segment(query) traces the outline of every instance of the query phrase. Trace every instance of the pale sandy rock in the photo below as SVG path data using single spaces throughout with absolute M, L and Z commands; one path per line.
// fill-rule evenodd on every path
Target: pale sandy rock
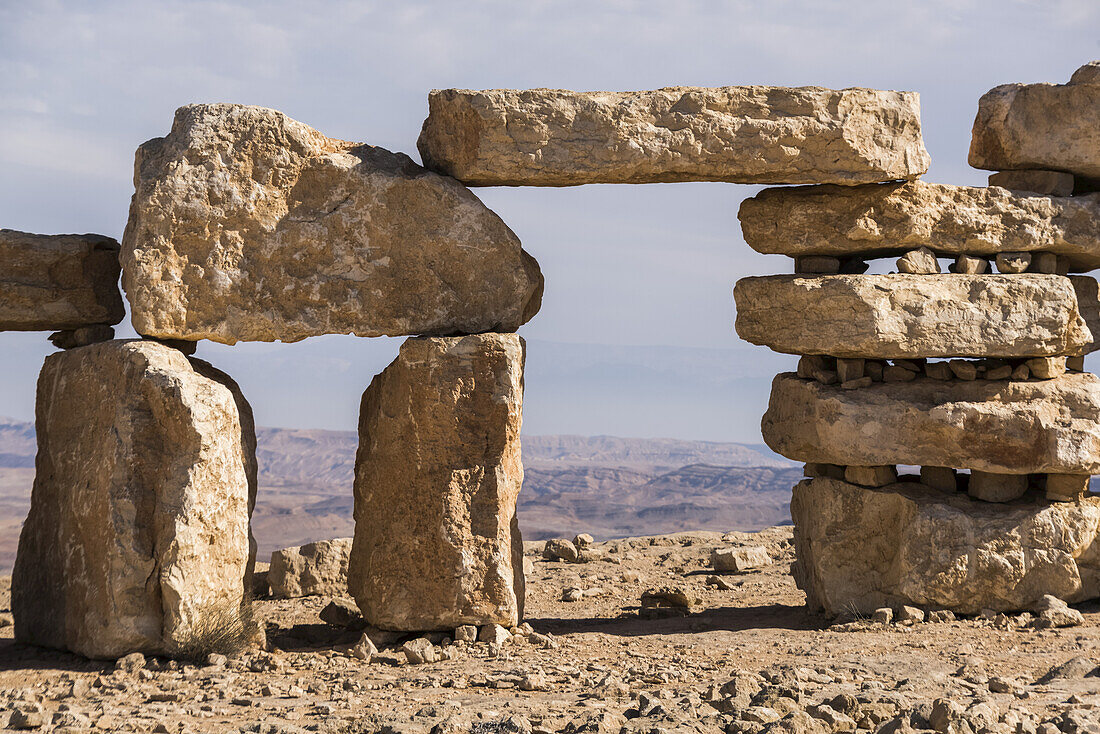
M 38 235 L 0 228 L 0 331 L 72 330 L 96 324 L 112 325 L 121 321 L 125 313 L 119 286 L 119 244 L 113 239 L 98 235 Z
M 455 181 L 423 169 L 406 156 L 372 146 L 332 139 L 274 110 L 233 104 L 188 105 L 178 109 L 170 135 L 144 143 L 137 152 L 134 195 L 122 248 L 123 283 L 130 301 L 135 330 L 147 336 L 232 343 L 239 340 L 294 341 L 319 334 L 418 335 L 513 331 L 538 311 L 543 280 L 536 261 L 524 252 L 516 235 L 469 191 Z
M 875 608 L 905 604 L 972 615 L 983 610 L 1010 611 L 1029 609 L 1046 593 L 1074 602 L 1100 596 L 1100 543 L 1096 539 L 1100 518 L 1100 498 L 1088 498 L 1077 504 L 1043 502 L 1005 505 L 975 501 L 960 493 L 946 494 L 910 482 L 872 490 L 820 477 L 796 485 L 791 504 L 797 560 L 792 570 L 810 605 L 834 614 L 845 612 L 871 613 Z
M 355 483 L 355 540 L 349 566 L 349 589 L 370 625 L 393 630 L 452 630 L 465 624 L 517 624 L 523 613 L 522 541 L 514 509 L 524 476 L 520 460 L 524 346 L 521 338 L 507 333 L 450 338 L 419 338 L 406 340 L 397 359 L 371 382 L 362 399 Z
M 1078 303 L 1078 309 L 1088 328 L 1093 337 L 1083 351 L 1089 353 L 1100 349 L 1100 286 L 1095 278 L 1088 276 L 1070 276 L 1070 280 L 1074 288 Z
M 353 538 L 337 538 L 283 549 L 272 553 L 268 575 L 271 595 L 276 598 L 290 598 L 313 595 L 340 596 L 347 594 L 347 569 Z
M 774 379 L 769 407 L 762 421 L 762 435 L 769 448 L 795 461 L 853 466 L 890 465 L 943 466 L 1010 474 L 1047 473 L 1100 474 L 1100 378 L 1088 373 L 1067 374 L 1053 380 L 1021 382 L 976 380 L 944 382 L 923 377 L 904 383 L 877 383 L 860 390 L 848 391 L 784 373 Z
M 891 465 L 867 466 L 857 466 L 853 465 L 845 467 L 845 480 L 861 486 L 876 487 L 888 485 L 896 481 L 898 474 L 895 466 Z
M 1088 492 L 1091 476 L 1087 474 L 1048 474 L 1045 479 L 1045 492 L 1047 500 L 1058 501 L 1075 501 L 1082 497 Z
M 1030 268 L 1032 259 L 1031 253 L 1025 252 L 1001 252 L 996 255 L 995 262 L 998 272 L 1004 274 L 1017 274 L 1026 272 Z
M 914 181 L 851 187 L 839 186 L 794 187 L 767 189 L 741 203 L 739 215 L 745 242 L 758 252 L 796 257 L 811 255 L 842 257 L 893 257 L 925 246 L 940 256 L 992 256 L 1000 252 L 1049 251 L 1066 257 L 1074 271 L 1088 271 L 1100 267 L 1100 193 L 1068 198 L 1032 195 L 995 188 L 967 187 Z
M 1024 496 L 1028 488 L 1028 476 L 1023 474 L 1011 474 L 993 473 L 975 470 L 970 473 L 967 491 L 971 498 L 988 502 L 1010 502 Z
M 897 260 L 897 268 L 899 273 L 916 274 L 937 274 L 941 272 L 935 254 L 927 248 L 920 248 L 909 252 Z
M 1095 78 L 1097 74 L 1095 62 L 1079 69 L 1068 84 L 1006 84 L 994 88 L 981 97 L 973 127 L 968 161 L 973 167 L 990 170 L 1044 169 L 1067 172 L 1090 178 L 1100 178 L 1100 128 L 1095 124 L 1100 115 L 1100 87 Z
M 742 572 L 769 565 L 772 561 L 765 546 L 748 546 L 736 548 L 721 548 L 713 550 L 711 558 L 711 565 L 714 570 L 725 572 Z
M 1028 359 L 1026 363 L 1031 377 L 1038 379 L 1052 379 L 1066 373 L 1066 357 L 1044 357 Z
M 951 267 L 951 272 L 962 274 L 982 274 L 989 271 L 989 262 L 983 258 L 963 254 L 958 256 Z
M 741 338 L 783 353 L 827 355 L 848 358 L 1004 357 L 1048 356 L 1075 353 L 1091 342 L 1092 336 L 1078 310 L 1076 294 L 1071 282 L 1062 276 L 1030 274 L 1008 276 L 947 274 L 929 278 L 898 275 L 837 275 L 814 277 L 783 275 L 743 278 L 735 284 L 736 330 Z
M 930 161 L 921 137 L 919 97 L 916 93 L 873 90 L 745 86 L 716 88 L 676 87 L 640 92 L 578 92 L 567 90 L 433 90 L 429 96 L 429 113 L 417 144 L 426 166 L 472 185 L 516 185 L 561 186 L 595 183 L 646 183 L 692 181 L 723 181 L 743 183 L 830 183 L 851 184 L 916 178 L 926 171 Z
M 1013 191 L 1034 193 L 1042 195 L 1057 196 L 1069 196 L 1073 193 L 1075 182 L 1072 174 L 1059 171 L 1043 170 L 999 171 L 988 176 L 988 186 L 996 186 Z
M 254 552 L 248 525 L 256 489 L 255 436 L 251 411 L 235 383 L 210 365 L 151 341 L 111 341 L 49 355 L 39 378 L 37 401 L 38 458 L 30 512 L 21 534 L 12 583 L 12 603 L 18 641 L 68 650 L 90 657 L 114 659 L 133 652 L 170 653 L 187 644 L 197 630 L 219 619 L 224 623 L 238 614 L 250 584 Z

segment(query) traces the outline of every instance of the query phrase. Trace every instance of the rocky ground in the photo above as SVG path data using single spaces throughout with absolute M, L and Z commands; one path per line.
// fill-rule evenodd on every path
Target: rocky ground
M 752 534 L 688 533 L 596 543 L 579 564 L 542 559 L 542 544 L 530 543 L 526 625 L 491 642 L 453 643 L 439 635 L 401 650 L 402 638 L 373 656 L 357 643 L 362 633 L 320 621 L 329 598 L 258 601 L 271 650 L 198 665 L 156 659 L 97 662 L 14 644 L 10 624 L 0 629 L 0 725 L 48 731 L 231 732 L 495 732 L 538 733 L 701 731 L 754 732 L 933 731 L 944 732 L 1100 732 L 1100 605 L 1082 606 L 1083 626 L 1040 630 L 1027 626 L 1029 615 L 911 623 L 829 620 L 808 612 L 788 573 L 792 557 L 789 527 Z M 755 571 L 714 575 L 709 562 L 714 548 L 765 545 L 774 562 Z M 639 609 L 643 591 L 663 588 L 676 592 L 664 596 L 692 606 Z M 0 626 L 10 621 L 10 578 L 0 579 Z M 421 656 L 441 660 L 413 664 Z

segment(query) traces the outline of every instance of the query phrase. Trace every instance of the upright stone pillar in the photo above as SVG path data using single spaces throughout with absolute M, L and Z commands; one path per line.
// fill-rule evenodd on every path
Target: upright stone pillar
M 251 410 L 236 384 L 221 372 L 168 346 L 150 341 L 111 341 L 48 355 L 39 379 L 36 414 L 38 451 L 31 509 L 21 534 L 12 583 L 12 603 L 17 641 L 68 650 L 93 658 L 116 658 L 135 651 L 173 654 L 201 649 L 205 634 L 241 624 L 254 558 L 249 523 L 256 490 L 255 435 Z
M 404 343 L 397 359 L 371 382 L 362 399 L 355 479 L 355 537 L 350 559 L 348 587 L 368 623 L 386 629 L 411 631 L 450 630 L 464 624 L 517 624 L 523 613 L 522 543 L 514 509 L 523 479 L 520 449 L 523 385 L 524 342 L 518 335 L 493 333 L 449 338 L 411 338 Z

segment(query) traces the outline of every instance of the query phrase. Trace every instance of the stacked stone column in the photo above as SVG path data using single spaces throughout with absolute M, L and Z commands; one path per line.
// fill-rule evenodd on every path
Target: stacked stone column
M 1036 160 L 1055 171 L 1003 171 L 990 178 L 1015 189 L 948 186 L 915 181 L 840 188 L 829 186 L 766 190 L 743 204 L 739 215 L 746 241 L 757 251 L 794 257 L 795 274 L 742 279 L 735 288 L 738 333 L 748 341 L 800 357 L 797 372 L 776 376 L 761 432 L 771 449 L 806 464 L 807 479 L 795 487 L 792 503 L 797 557 L 794 573 L 810 604 L 835 614 L 901 604 L 966 613 L 1028 609 L 1047 593 L 1073 602 L 1100 595 L 1100 499 L 1087 495 L 1090 475 L 1100 472 L 1100 380 L 1082 369 L 1100 334 L 1095 279 L 1070 274 L 1100 267 L 1100 195 L 1053 195 L 1094 190 L 1100 147 L 1074 137 L 1083 117 L 1094 123 L 1100 111 L 1100 91 L 1091 64 L 1065 86 L 1000 87 L 981 99 L 970 162 L 985 168 L 1036 168 Z M 1027 129 L 1036 105 L 1064 111 L 1055 128 Z M 896 274 L 867 274 L 868 262 L 895 257 Z M 1048 157 L 1011 157 L 1012 145 L 1045 151 Z

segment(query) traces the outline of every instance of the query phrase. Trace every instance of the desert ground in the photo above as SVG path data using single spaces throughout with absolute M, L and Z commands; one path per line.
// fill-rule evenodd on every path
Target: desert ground
M 1086 621 L 1079 627 L 1038 630 L 1027 626 L 1029 615 L 906 624 L 824 618 L 808 610 L 788 571 L 793 558 L 790 528 L 772 528 L 756 533 L 693 532 L 595 543 L 589 561 L 577 564 L 543 559 L 541 542 L 526 543 L 529 563 L 526 620 L 503 643 L 452 643 L 450 633 L 429 636 L 438 661 L 413 664 L 401 647 L 412 635 L 391 640 L 367 660 L 356 655 L 359 629 L 322 622 L 319 615 L 332 599 L 257 600 L 257 612 L 266 629 L 268 649 L 196 665 L 163 659 L 100 661 L 15 644 L 11 625 L 0 628 L 0 722 L 48 731 L 227 732 L 526 732 L 809 732 L 934 730 L 941 732 L 1100 732 L 1100 604 L 1078 606 Z M 713 548 L 764 545 L 774 562 L 754 571 L 716 575 L 709 567 Z M 646 589 L 671 587 L 697 599 L 690 609 L 640 610 L 639 600 Z M 0 580 L 0 616 L 10 621 L 10 577 Z

